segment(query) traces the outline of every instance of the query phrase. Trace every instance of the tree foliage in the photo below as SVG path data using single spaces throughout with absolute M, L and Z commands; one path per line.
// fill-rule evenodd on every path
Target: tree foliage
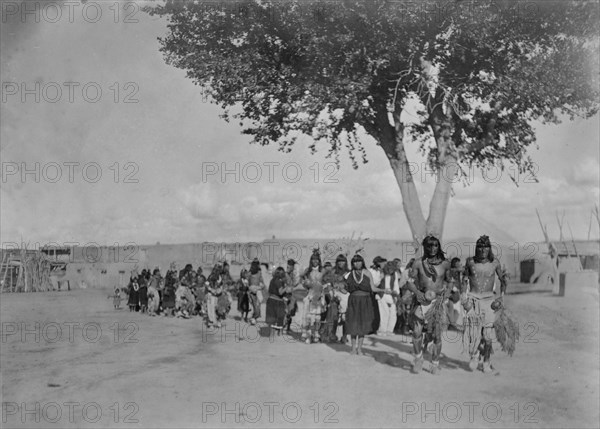
M 149 13 L 168 17 L 168 34 L 159 41 L 167 62 L 186 71 L 189 78 L 206 88 L 214 102 L 223 107 L 225 119 L 239 118 L 253 142 L 263 145 L 278 143 L 280 150 L 289 151 L 301 134 L 312 138 L 311 150 L 315 151 L 317 142 L 327 142 L 330 155 L 337 157 L 345 145 L 355 168 L 366 159 L 364 132 L 368 133 L 383 149 L 390 160 L 405 161 L 404 145 L 409 141 L 417 142 L 435 170 L 450 162 L 457 163 L 456 175 L 464 168 L 514 164 L 521 173 L 534 170 L 526 149 L 536 143 L 533 121 L 558 123 L 563 115 L 590 117 L 598 111 L 598 2 L 579 1 L 532 2 L 472 0 L 405 2 L 378 0 L 361 1 L 349 0 L 320 2 L 248 0 L 217 3 L 213 2 L 168 0 L 151 8 Z M 405 115 L 410 106 L 417 106 L 417 118 Z
M 379 142 L 381 135 L 380 118 L 412 98 L 421 102 L 420 120 L 409 129 L 434 161 L 438 154 L 431 140 L 422 138 L 431 136 L 430 123 L 436 108 L 453 119 L 453 141 L 463 162 L 480 166 L 492 161 L 505 160 L 527 167 L 523 149 L 535 141 L 531 121 L 559 122 L 559 114 L 589 116 L 596 113 L 598 100 L 597 59 L 593 39 L 598 36 L 598 2 L 506 2 L 468 1 L 424 3 L 422 7 L 410 7 L 415 4 L 377 0 L 311 3 L 254 1 L 214 2 L 168 0 L 164 5 L 153 8 L 150 13 L 169 16 L 169 34 L 160 41 L 168 63 L 187 71 L 188 77 L 207 88 L 213 100 L 225 108 L 225 118 L 233 106 L 241 103 L 242 111 L 236 117 L 251 120 L 251 125 L 243 131 L 253 136 L 254 141 L 264 145 L 278 141 L 282 150 L 289 150 L 300 133 L 329 142 L 331 152 L 338 152 L 344 142 L 353 157 L 357 150 L 365 158 L 364 144 L 356 137 L 360 126 Z

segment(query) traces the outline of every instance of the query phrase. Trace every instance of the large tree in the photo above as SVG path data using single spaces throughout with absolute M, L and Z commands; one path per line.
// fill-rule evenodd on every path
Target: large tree
M 433 2 L 404 2 L 382 0 L 323 2 L 245 0 L 234 2 L 215 2 L 170 0 L 149 9 L 150 13 L 168 17 L 168 34 L 159 41 L 167 62 L 186 71 L 188 77 L 208 91 L 212 100 L 224 109 L 223 118 L 238 118 L 253 141 L 262 145 L 277 143 L 281 151 L 290 151 L 300 134 L 312 137 L 311 150 L 316 151 L 316 142 L 325 141 L 336 160 L 345 146 L 355 167 L 366 160 L 365 133 L 372 137 L 388 158 L 402 195 L 403 207 L 415 241 L 430 233 L 441 238 L 452 184 L 464 177 L 466 169 L 514 166 L 520 173 L 533 172 L 533 164 L 525 150 L 537 141 L 531 124 L 535 121 L 558 123 L 561 117 L 590 117 L 598 111 L 598 3 L 585 1 L 529 2 L 473 0 Z M 418 144 L 438 177 L 426 219 L 407 157 L 407 144 Z M 418 120 L 406 122 L 403 111 L 418 105 Z

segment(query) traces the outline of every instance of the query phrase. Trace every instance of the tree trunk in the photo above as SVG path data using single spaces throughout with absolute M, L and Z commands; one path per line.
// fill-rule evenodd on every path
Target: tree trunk
M 453 149 L 451 120 L 443 115 L 436 118 L 432 115 L 431 125 L 438 148 L 438 163 L 436 167 L 436 186 L 430 203 L 428 218 L 425 219 L 414 179 L 406 154 L 403 138 L 404 128 L 400 120 L 401 109 L 397 108 L 393 113 L 394 126 L 392 127 L 387 116 L 387 112 L 379 112 L 378 123 L 379 129 L 383 131 L 380 135 L 380 143 L 390 163 L 401 193 L 403 208 L 417 249 L 421 248 L 421 242 L 425 236 L 432 235 L 441 240 L 446 213 L 453 183 L 457 177 L 458 167 L 456 155 Z
M 394 127 L 391 126 L 387 117 L 387 112 L 380 114 L 380 129 L 383 129 L 382 137 L 380 143 L 390 163 L 400 190 L 402 198 L 403 209 L 407 219 L 416 247 L 419 248 L 422 240 L 426 234 L 426 221 L 421 206 L 419 197 L 404 147 L 403 134 L 404 129 L 400 119 L 400 108 L 393 113 L 394 123 Z M 384 121 L 387 126 L 381 126 Z
M 443 232 L 444 223 L 453 183 L 455 182 L 459 169 L 455 150 L 452 139 L 452 134 L 453 126 L 451 120 L 443 114 L 432 119 L 432 128 L 436 141 L 438 152 L 438 162 L 436 170 L 437 175 L 435 189 L 430 203 L 430 207 L 427 222 L 427 234 L 435 236 L 441 240 Z

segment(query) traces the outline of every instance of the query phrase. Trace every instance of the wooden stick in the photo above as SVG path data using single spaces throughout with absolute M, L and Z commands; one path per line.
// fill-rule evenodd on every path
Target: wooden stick
M 2 289 L 0 292 L 4 292 L 4 291 L 6 284 L 5 282 L 8 271 L 9 268 L 7 263 L 6 262 L 8 255 L 8 253 L 3 252 L 2 264 L 2 268 L 5 270 L 3 275 L 2 282 Z
M 547 232 L 547 228 L 543 225 L 541 218 L 537 209 L 536 207 L 536 213 L 544 236 L 546 244 L 549 244 L 549 240 Z
M 571 237 L 571 240 L 574 247 L 575 254 L 579 259 L 579 256 L 574 239 L 570 225 L 568 221 L 567 220 L 567 225 L 569 229 Z
M 559 239 L 562 243 L 563 239 L 563 231 L 564 219 L 565 213 L 563 209 L 562 219 L 559 219 L 558 212 L 557 210 L 555 213 L 556 217 L 559 228 L 560 237 Z

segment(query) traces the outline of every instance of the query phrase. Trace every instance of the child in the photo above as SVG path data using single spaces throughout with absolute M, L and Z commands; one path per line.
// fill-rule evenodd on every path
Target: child
M 321 322 L 321 315 L 325 308 L 325 300 L 323 290 L 323 286 L 319 283 L 315 283 L 309 290 L 308 294 L 304 301 L 306 310 L 305 315 L 305 322 L 304 331 L 301 338 L 305 339 L 306 344 L 313 342 L 317 343 L 320 342 L 320 334 L 319 334 Z
M 206 282 L 207 298 L 207 314 L 208 318 L 207 325 L 210 327 L 214 325 L 219 328 L 222 326 L 220 320 L 225 319 L 222 317 L 223 307 L 223 301 L 219 302 L 219 298 L 224 294 L 222 272 L 222 267 L 220 264 L 216 264 L 213 269 Z M 217 314 L 219 309 L 221 314 Z
M 450 325 L 456 328 L 460 328 L 462 324 L 463 314 L 463 310 L 460 304 L 461 299 L 461 295 L 465 293 L 464 268 L 461 263 L 461 258 L 456 257 L 451 260 L 451 266 L 447 278 L 451 292 L 450 296 L 447 302 L 447 312 Z
M 156 316 L 159 308 L 160 300 L 159 294 L 158 290 L 154 286 L 152 282 L 148 288 L 148 314 L 151 316 Z
M 120 291 L 121 293 L 120 288 L 116 287 L 114 291 L 114 295 L 111 295 L 107 297 L 109 298 L 113 298 L 113 303 L 114 309 L 120 309 L 120 304 L 122 299 L 121 296 Z
M 342 335 L 339 343 L 345 344 L 347 340 L 346 326 L 345 321 L 346 313 L 348 305 L 349 294 L 344 283 L 343 282 L 338 284 L 334 294 L 338 302 L 339 313 L 338 314 L 338 320 L 334 332 L 337 338 L 337 328 L 340 327 L 342 328 Z
M 216 311 L 217 321 L 217 325 L 219 328 L 223 324 L 227 317 L 231 309 L 232 299 L 230 293 L 224 290 L 224 287 L 222 287 L 223 291 L 222 291 L 221 295 L 218 296 L 217 301 Z

